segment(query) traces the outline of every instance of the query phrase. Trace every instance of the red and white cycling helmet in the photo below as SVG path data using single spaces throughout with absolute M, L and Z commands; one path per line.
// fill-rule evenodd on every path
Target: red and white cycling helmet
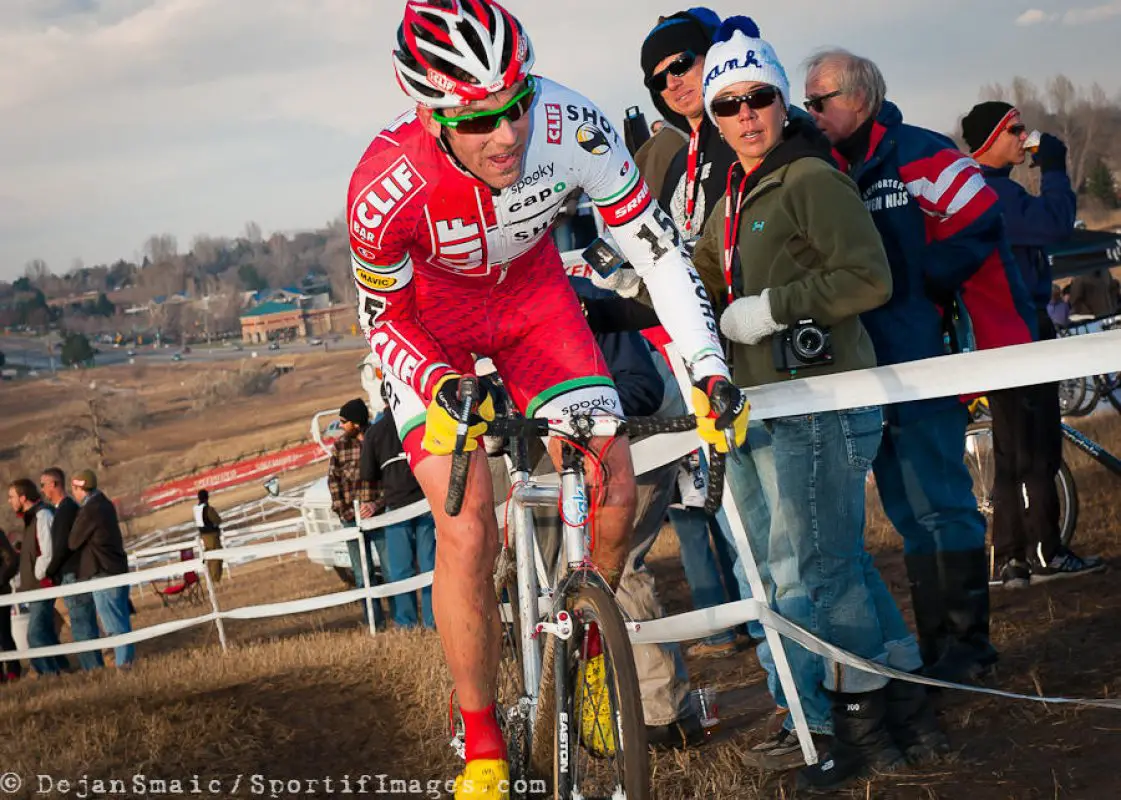
M 406 5 L 404 19 L 398 31 L 398 47 L 392 55 L 396 74 L 402 89 L 420 104 L 435 108 L 446 108 L 464 105 L 515 85 L 527 76 L 534 62 L 532 45 L 520 22 L 494 0 L 410 0 Z

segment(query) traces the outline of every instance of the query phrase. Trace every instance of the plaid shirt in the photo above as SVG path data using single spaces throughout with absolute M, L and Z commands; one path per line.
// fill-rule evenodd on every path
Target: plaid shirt
M 355 522 L 354 501 L 378 504 L 379 494 L 377 487 L 373 482 L 360 480 L 360 465 L 361 443 L 357 436 L 342 435 L 335 443 L 328 469 L 328 485 L 332 501 L 332 509 L 345 524 Z

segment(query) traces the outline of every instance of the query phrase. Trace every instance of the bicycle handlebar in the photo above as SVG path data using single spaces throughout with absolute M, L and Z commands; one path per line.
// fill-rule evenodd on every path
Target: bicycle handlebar
M 570 422 L 537 418 L 499 417 L 488 424 L 487 435 L 499 438 L 527 439 L 543 437 L 556 432 L 571 435 L 581 439 L 612 436 L 624 433 L 635 436 L 646 436 L 696 430 L 696 419 L 694 415 L 662 418 L 652 417 L 621 417 L 577 415 Z M 708 450 L 709 472 L 708 490 L 704 510 L 711 515 L 721 506 L 724 484 L 726 455 L 710 444 Z M 462 442 L 457 439 L 446 505 L 447 514 L 457 516 L 461 507 L 467 474 L 468 454 L 462 452 Z
M 479 386 L 477 377 L 466 375 L 460 379 L 459 387 L 460 407 L 459 422 L 456 433 L 456 442 L 445 506 L 446 513 L 450 516 L 457 516 L 462 508 L 471 456 L 469 452 L 464 452 L 468 436 L 470 415 L 479 397 Z

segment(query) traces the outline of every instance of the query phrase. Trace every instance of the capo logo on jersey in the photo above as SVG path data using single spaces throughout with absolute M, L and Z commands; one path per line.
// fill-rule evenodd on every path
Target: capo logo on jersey
M 607 154 L 611 150 L 611 146 L 605 134 L 597 127 L 590 123 L 584 123 L 577 129 L 577 140 L 582 149 L 593 155 L 599 156 Z
M 406 156 L 401 156 L 357 194 L 350 210 L 350 233 L 357 241 L 371 246 L 377 250 L 380 246 L 380 232 L 385 226 L 406 203 L 426 185 L 426 181 L 416 170 Z

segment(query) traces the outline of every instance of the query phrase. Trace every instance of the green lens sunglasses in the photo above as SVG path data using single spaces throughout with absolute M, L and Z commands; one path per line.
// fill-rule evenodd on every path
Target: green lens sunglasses
M 528 110 L 532 102 L 536 87 L 534 77 L 528 76 L 526 87 L 508 102 L 498 109 L 465 114 L 453 117 L 448 117 L 436 112 L 433 113 L 433 118 L 444 127 L 466 134 L 486 134 L 496 130 L 505 118 L 512 123 L 520 119 Z

